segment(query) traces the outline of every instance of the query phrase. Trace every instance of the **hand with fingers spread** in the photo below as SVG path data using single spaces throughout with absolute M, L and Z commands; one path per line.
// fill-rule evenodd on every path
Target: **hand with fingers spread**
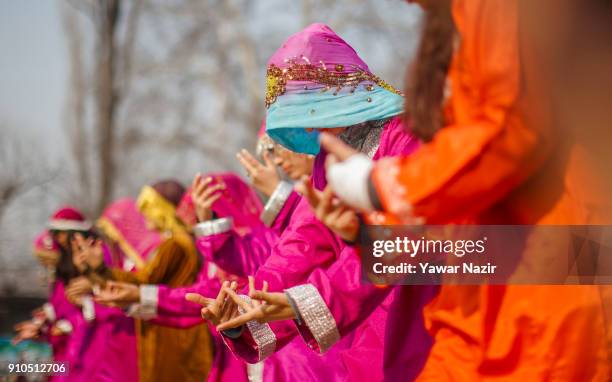
M 218 325 L 217 328 L 220 331 L 239 327 L 253 320 L 262 323 L 273 321 L 291 319 L 295 318 L 295 314 L 285 294 L 283 293 L 272 293 L 268 292 L 268 284 L 264 281 L 262 290 L 255 290 L 254 279 L 251 275 L 249 278 L 249 292 L 250 302 L 242 298 L 233 291 L 229 289 L 226 290 L 227 295 L 243 310 L 242 314 Z
M 125 307 L 131 304 L 140 302 L 140 289 L 138 285 L 122 282 L 112 281 L 108 281 L 103 289 L 100 290 L 94 297 L 94 301 L 101 304 L 113 307 Z
M 28 321 L 20 322 L 13 327 L 16 332 L 16 334 L 11 341 L 14 346 L 21 342 L 25 340 L 39 338 L 42 325 L 42 321 L 38 322 L 35 320 L 30 320 Z
M 90 238 L 86 239 L 78 232 L 71 241 L 71 245 L 73 256 L 73 262 L 79 271 L 83 272 L 88 269 L 96 269 L 102 265 L 103 261 L 103 256 L 102 243 L 100 239 L 95 240 Z
M 201 174 L 197 173 L 193 181 L 191 195 L 195 208 L 198 221 L 203 222 L 212 219 L 213 214 L 212 210 L 212 206 L 216 200 L 218 200 L 222 195 L 221 191 L 225 189 L 226 185 L 222 182 L 215 182 L 212 177 L 207 177 L 203 179 Z
M 43 322 L 47 318 L 43 308 L 42 307 L 38 307 L 31 312 L 31 314 L 34 320 L 43 320 Z
M 263 156 L 264 164 L 261 163 L 246 150 L 242 149 L 237 155 L 238 160 L 247 172 L 253 186 L 258 190 L 267 196 L 270 197 L 280 182 L 280 177 L 268 151 L 264 151 Z
M 87 277 L 81 276 L 76 278 L 71 279 L 65 290 L 65 294 L 68 301 L 75 305 L 80 306 L 82 302 L 83 297 L 92 293 L 93 286 L 90 280 Z
M 186 300 L 202 305 L 201 314 L 203 319 L 208 321 L 216 326 L 220 323 L 229 320 L 237 314 L 237 305 L 231 300 L 227 298 L 226 290 L 236 291 L 237 283 L 235 282 L 224 281 L 218 295 L 215 299 L 205 297 L 195 293 L 187 293 L 185 296 Z
M 308 177 L 303 177 L 300 182 L 296 185 L 296 191 L 304 196 L 311 206 L 317 218 L 331 230 L 337 234 L 344 240 L 350 242 L 354 242 L 357 238 L 360 222 L 356 212 L 334 196 L 331 188 L 329 185 L 322 191 L 316 190 L 313 186 Z

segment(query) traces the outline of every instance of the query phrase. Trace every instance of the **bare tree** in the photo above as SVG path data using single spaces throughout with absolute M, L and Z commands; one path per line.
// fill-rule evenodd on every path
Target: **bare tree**
M 115 37 L 120 11 L 119 0 L 100 0 L 95 13 L 96 17 L 97 37 L 95 81 L 96 91 L 96 105 L 97 119 L 96 123 L 97 143 L 99 150 L 99 169 L 100 191 L 96 208 L 98 212 L 102 210 L 109 200 L 112 192 L 115 178 L 115 166 L 113 152 L 115 145 L 115 115 L 119 94 L 116 87 L 116 52 Z
M 25 193 L 50 181 L 57 173 L 47 168 L 45 162 L 41 161 L 36 157 L 32 156 L 33 151 L 31 144 L 26 144 L 25 139 L 11 132 L 9 127 L 3 126 L 2 130 L 7 133 L 0 143 L 0 174 L 0 224 L 2 221 L 5 213 L 9 206 L 17 199 Z
M 91 196 L 91 181 L 90 176 L 91 170 L 89 151 L 89 143 L 87 133 L 86 121 L 88 89 L 87 84 L 87 77 L 83 54 L 84 41 L 81 26 L 73 8 L 62 7 L 62 20 L 68 44 L 69 60 L 69 90 L 64 115 L 64 127 L 69 138 L 68 140 L 72 158 L 76 169 L 76 181 L 71 189 L 71 198 L 78 200 L 80 205 L 87 206 L 91 209 L 90 200 L 85 200 Z
M 259 123 L 265 112 L 263 105 L 265 69 L 265 60 L 286 37 L 310 22 L 321 21 L 329 23 L 339 33 L 353 35 L 360 44 L 377 52 L 386 49 L 390 57 L 373 56 L 385 65 L 376 74 L 392 73 L 400 84 L 406 57 L 396 53 L 406 51 L 406 37 L 398 32 L 414 27 L 414 23 L 403 26 L 395 13 L 385 13 L 385 5 L 402 6 L 391 1 L 319 0 L 253 2 L 248 0 L 135 0 L 128 2 L 113 0 L 67 1 L 82 19 L 90 22 L 83 35 L 93 35 L 94 48 L 80 50 L 91 54 L 80 55 L 76 44 L 69 44 L 74 57 L 81 55 L 81 62 L 73 65 L 73 118 L 86 134 L 70 133 L 84 194 L 92 200 L 90 210 L 99 212 L 113 195 L 135 192 L 143 183 L 163 174 L 185 180 L 195 171 L 220 169 L 238 170 L 234 154 L 240 147 L 249 147 L 254 143 Z M 266 20 L 252 16 L 267 6 Z M 67 34 L 80 31 L 67 25 Z M 295 16 L 292 23 L 285 13 Z M 80 104 L 85 98 L 85 113 Z M 276 21 L 285 23 L 271 28 Z
M 121 51 L 118 45 L 119 20 L 123 9 L 119 0 L 101 0 L 93 2 L 68 2 L 72 7 L 72 11 L 76 10 L 82 15 L 86 16 L 94 27 L 95 47 L 92 54 L 93 69 L 91 78 L 86 77 L 86 59 L 83 54 L 83 41 L 80 24 L 74 13 L 66 9 L 63 14 L 64 24 L 69 43 L 71 74 L 68 117 L 69 135 L 73 156 L 75 160 L 80 187 L 79 192 L 88 198 L 87 209 L 91 212 L 99 213 L 109 201 L 113 193 L 116 176 L 115 150 L 116 144 L 116 114 L 122 93 L 128 87 L 131 70 L 131 52 L 134 46 L 137 17 L 142 6 L 142 1 L 136 1 L 132 4 L 127 21 L 127 37 Z M 92 98 L 94 119 L 92 129 L 87 128 L 85 118 L 87 111 L 87 99 L 90 94 Z M 93 160 L 98 171 L 91 172 L 89 164 Z M 97 195 L 91 195 L 92 184 L 97 185 Z M 94 153 L 93 159 L 88 153 Z

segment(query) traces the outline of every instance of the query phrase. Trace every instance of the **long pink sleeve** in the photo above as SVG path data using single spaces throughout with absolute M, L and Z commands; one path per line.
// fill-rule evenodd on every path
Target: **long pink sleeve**
M 218 279 L 213 278 L 205 280 L 202 280 L 190 286 L 178 288 L 173 288 L 163 285 L 158 285 L 157 296 L 158 301 L 156 318 L 149 320 L 156 324 L 181 328 L 186 328 L 200 324 L 203 322 L 201 315 L 202 306 L 186 300 L 184 296 L 188 293 L 197 293 L 206 297 L 215 298 L 220 289 L 221 285 Z
M 329 267 L 346 244 L 329 230 L 313 215 L 307 202 L 303 199 L 298 205 L 292 217 L 291 222 L 272 249 L 271 254 L 255 275 L 256 285 L 261 286 L 265 280 L 269 283 L 270 291 L 282 291 L 287 288 L 304 283 L 315 269 Z M 234 339 L 226 337 L 226 343 L 235 354 L 251 363 L 260 361 L 286 345 L 298 334 L 295 327 L 292 323 L 276 322 L 269 325 L 250 322 L 241 336 Z
M 301 198 L 287 183 L 283 182 L 279 186 L 265 206 L 264 215 L 267 224 L 262 224 L 252 227 L 251 231 L 245 234 L 238 233 L 230 224 L 222 228 L 210 229 L 211 234 L 199 234 L 196 225 L 196 246 L 198 250 L 207 261 L 214 263 L 220 268 L 239 277 L 245 278 L 256 273 L 257 269 L 264 263 L 270 254 L 271 249 L 276 243 L 280 235 L 286 229 L 295 210 Z M 199 224 L 197 225 L 207 228 L 213 227 L 218 223 L 213 221 Z
M 257 285 L 262 285 L 264 280 L 268 282 L 270 291 L 281 291 L 286 288 L 303 283 L 314 269 L 321 267 L 325 268 L 331 265 L 345 244 L 341 239 L 334 234 L 314 216 L 306 200 L 300 200 L 289 225 L 273 248 L 270 255 L 264 264 L 260 267 L 255 275 Z
M 326 270 L 317 270 L 311 274 L 306 284 L 291 288 L 286 291 L 294 300 L 303 319 L 302 323 L 296 325 L 303 339 L 314 349 L 319 349 L 333 345 L 334 335 L 329 335 L 336 330 L 342 338 L 365 322 L 376 331 L 381 332 L 376 336 L 359 336 L 365 341 L 371 341 L 378 337 L 384 341 L 385 355 L 384 366 L 384 377 L 393 381 L 401 376 L 407 380 L 412 380 L 420 371 L 427 357 L 432 341 L 424 325 L 422 309 L 438 292 L 438 286 L 416 285 L 378 287 L 362 279 L 361 260 L 354 247 L 347 247 L 333 266 Z M 326 310 L 330 315 L 313 313 Z M 360 347 L 366 348 L 372 344 L 362 343 Z M 409 339 L 400 341 L 396 338 Z
M 195 283 L 189 286 L 177 288 L 172 288 L 162 285 L 147 285 L 141 286 L 141 302 L 146 306 L 149 313 L 148 319 L 157 324 L 182 328 L 191 326 L 201 323 L 201 306 L 185 300 L 185 293 L 197 293 L 206 297 L 214 298 L 218 294 L 221 284 L 215 273 L 216 266 L 231 274 L 244 278 L 254 273 L 265 261 L 270 254 L 271 249 L 276 243 L 280 234 L 286 227 L 300 199 L 298 195 L 292 191 L 288 196 L 276 201 L 280 204 L 279 211 L 274 214 L 270 227 L 263 225 L 253 227 L 251 232 L 240 236 L 227 221 L 213 221 L 204 223 L 205 229 L 215 233 L 208 235 L 200 234 L 196 241 L 196 246 L 203 258 L 205 263 Z M 225 223 L 225 229 L 219 229 Z M 196 229 L 196 233 L 203 231 Z
M 215 298 L 220 290 L 221 284 L 219 280 L 216 276 L 216 269 L 215 265 L 208 263 L 204 263 L 194 283 L 188 286 L 177 287 L 175 288 L 165 285 L 151 284 L 145 284 L 140 286 L 140 303 L 135 306 L 131 309 L 131 314 L 136 317 L 150 321 L 156 324 L 181 328 L 187 328 L 202 323 L 201 312 L 201 305 L 185 300 L 186 293 L 196 293 L 206 297 Z
M 276 230 L 263 225 L 254 228 L 252 232 L 242 236 L 233 230 L 212 235 L 199 237 L 196 241 L 196 245 L 199 251 L 206 260 L 214 263 L 220 268 L 227 272 L 244 278 L 255 273 L 259 266 L 263 264 L 268 256 L 272 247 L 278 240 L 278 234 Z
M 64 293 L 64 284 L 60 281 L 56 281 L 51 284 L 50 288 L 49 301 L 44 308 L 45 313 L 50 327 L 58 325 L 65 330 L 62 335 L 52 335 L 49 328 L 46 337 L 52 347 L 54 360 L 59 361 L 64 361 L 75 358 L 69 354 L 73 354 L 74 345 L 70 346 L 71 340 L 75 326 L 81 323 L 78 319 L 80 311 L 67 300 Z

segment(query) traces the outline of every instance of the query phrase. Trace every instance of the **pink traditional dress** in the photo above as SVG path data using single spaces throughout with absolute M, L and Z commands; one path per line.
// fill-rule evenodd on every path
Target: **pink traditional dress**
M 201 307 L 185 300 L 185 294 L 192 292 L 212 297 L 216 296 L 221 286 L 219 278 L 222 272 L 213 264 L 205 259 L 195 282 L 189 286 L 173 288 L 165 285 L 141 285 L 141 311 L 147 312 L 146 318 L 153 324 L 182 328 L 186 328 L 201 324 L 202 320 L 200 312 Z M 218 230 L 221 225 L 231 226 L 235 233 L 241 237 L 250 233 L 257 225 L 261 225 L 259 218 L 262 209 L 261 202 L 253 190 L 236 175 L 229 173 L 207 175 L 213 178 L 213 183 L 221 183 L 225 185 L 222 197 L 213 204 L 212 208 L 215 220 L 195 227 L 194 231 L 198 232 L 203 229 Z M 215 330 L 211 330 L 216 351 L 211 369 L 208 376 L 208 381 L 248 381 L 246 365 L 232 356 L 223 345 L 221 338 Z M 189 191 L 184 194 L 176 212 L 181 220 L 190 226 L 196 224 L 196 219 L 193 202 Z
M 44 318 L 34 318 L 44 320 L 43 329 L 44 337 L 51 347 L 54 361 L 59 362 L 69 362 L 76 359 L 76 355 L 70 352 L 69 343 L 75 327 L 79 324 L 78 319 L 80 315 L 79 309 L 70 303 L 66 298 L 64 292 L 64 285 L 62 281 L 53 278 L 49 280 L 49 292 L 48 301 L 42 307 Z M 33 249 L 37 256 L 53 256 L 59 258 L 60 254 L 60 247 L 55 243 L 48 230 L 45 230 L 34 239 Z M 62 380 L 62 377 L 50 377 L 50 380 Z
M 71 314 L 68 320 L 73 323 L 72 335 L 68 344 L 70 374 L 66 379 L 72 381 L 138 381 L 138 371 L 136 341 L 134 329 L 134 320 L 119 309 L 95 304 L 90 296 L 85 296 L 80 310 L 69 303 Z M 112 203 L 106 208 L 98 222 L 98 227 L 111 239 L 111 243 L 104 243 L 103 248 L 105 265 L 111 267 L 121 267 L 131 269 L 154 250 L 161 240 L 160 235 L 147 229 L 142 216 L 137 210 L 132 199 L 123 199 Z M 72 230 L 65 220 L 59 226 L 56 221 L 49 225 L 55 229 L 61 228 Z M 136 244 L 134 248 L 130 243 Z
M 398 115 L 402 110 L 403 98 L 385 83 L 373 75 L 351 47 L 325 25 L 315 24 L 289 38 L 270 60 L 268 67 L 267 118 L 268 135 L 286 147 L 298 152 L 316 154 L 319 150 L 316 130 L 313 134 L 306 131 L 302 126 L 326 128 L 350 126 L 343 132 L 343 139 L 372 158 L 411 153 L 419 143 L 404 130 Z M 278 380 L 319 380 L 327 378 L 331 380 L 382 380 L 382 356 L 387 309 L 393 301 L 393 295 L 382 303 L 374 304 L 367 314 L 369 319 L 360 325 L 354 325 L 339 333 L 331 312 L 323 302 L 315 288 L 302 286 L 313 274 L 329 272 L 353 248 L 328 229 L 315 217 L 306 201 L 302 200 L 298 204 L 288 226 L 283 232 L 268 258 L 255 274 L 258 285 L 265 281 L 269 283 L 271 291 L 285 290 L 298 307 L 309 306 L 309 314 L 302 315 L 302 321 L 311 327 L 307 344 L 323 353 L 329 350 L 338 359 L 329 369 L 314 375 L 279 375 Z M 226 342 L 235 354 L 249 362 L 256 362 L 277 351 L 296 338 L 298 331 L 292 322 L 275 322 L 268 325 L 250 321 L 239 337 L 226 337 Z M 322 189 L 325 185 L 324 163 L 325 152 L 317 155 L 313 177 L 315 188 Z M 340 334 L 349 335 L 330 350 L 331 345 L 340 340 Z M 349 273 L 360 284 L 360 273 Z
M 50 301 L 52 309 L 45 308 L 58 318 L 58 325 L 69 330 L 71 334 L 63 349 L 54 359 L 67 361 L 70 365 L 70 374 L 59 379 L 73 381 L 138 381 L 137 353 L 133 319 L 126 316 L 121 309 L 102 306 L 94 303 L 91 297 L 84 297 L 81 310 L 65 299 L 63 282 L 56 281 Z M 107 235 L 116 238 L 127 234 L 133 242 L 138 242 L 137 250 L 127 246 L 123 243 L 112 251 L 108 245 L 104 245 L 104 261 L 107 266 L 123 266 L 131 268 L 135 262 L 129 261 L 122 249 L 127 249 L 128 253 L 136 254 L 139 259 L 147 256 L 160 240 L 159 234 L 146 230 L 143 217 L 137 211 L 133 200 L 125 199 L 113 203 L 105 209 L 102 220 L 107 220 L 103 226 Z M 73 224 L 69 218 L 79 218 L 82 214 L 69 211 L 69 214 L 55 214 L 49 225 L 50 229 L 58 230 L 81 231 L 92 225 L 77 221 Z M 135 221 L 141 225 L 129 224 Z M 140 229 L 140 235 L 135 234 Z M 111 247 L 117 243 L 110 243 Z
M 200 306 L 186 301 L 184 297 L 186 293 L 194 292 L 210 297 L 215 297 L 220 287 L 220 280 L 231 274 L 239 275 L 238 281 L 244 283 L 244 277 L 261 265 L 270 252 L 271 248 L 287 225 L 299 199 L 288 183 L 282 183 L 271 197 L 263 210 L 259 207 L 256 214 L 249 208 L 239 211 L 234 210 L 228 213 L 223 207 L 229 200 L 253 200 L 244 206 L 255 204 L 258 199 L 252 190 L 244 183 L 237 187 L 229 186 L 237 182 L 225 182 L 229 194 L 218 201 L 223 202 L 212 206 L 217 219 L 197 225 L 194 230 L 197 236 L 197 247 L 207 260 L 196 282 L 192 286 L 181 288 L 171 288 L 162 285 L 142 287 L 148 289 L 153 289 L 155 293 L 141 293 L 156 297 L 149 299 L 155 307 L 157 317 L 152 322 L 178 327 L 186 327 L 201 323 Z M 330 370 L 331 365 L 340 360 L 336 357 L 332 363 L 329 356 L 322 358 L 309 351 L 301 340 L 296 339 L 281 352 L 267 359 L 264 365 L 249 365 L 248 370 L 249 380 L 286 380 L 286 376 L 292 374 L 296 376 L 294 380 L 303 380 L 303 376 L 309 376 L 310 381 L 321 375 L 328 375 L 330 380 L 342 380 L 341 376 Z M 232 355 L 223 344 L 221 337 L 217 335 L 215 339 L 219 350 L 216 354 L 213 368 L 209 377 L 210 381 L 228 381 L 247 380 L 247 365 Z M 190 208 L 179 207 L 181 219 L 189 222 Z M 264 225 L 260 219 L 260 215 L 269 225 Z M 219 261 L 219 264 L 213 264 L 210 260 Z M 216 247 L 215 243 L 223 243 Z
M 66 334 L 65 337 L 55 336 L 49 331 L 51 344 L 55 353 L 53 358 L 58 361 L 63 361 L 67 363 L 69 368 L 69 374 L 61 377 L 53 377 L 54 380 L 60 380 L 75 381 L 86 380 L 86 376 L 91 375 L 94 363 L 90 362 L 95 358 L 87 354 L 89 349 L 94 349 L 87 346 L 91 330 L 90 323 L 93 304 L 90 298 L 85 298 L 82 308 L 73 305 L 65 297 L 63 280 L 58 279 L 53 282 L 49 303 L 44 305 L 43 309 L 48 320 L 53 321 L 55 330 Z M 70 206 L 64 206 L 56 211 L 51 217 L 47 224 L 49 231 L 58 232 L 85 232 L 91 229 L 91 225 L 80 211 Z M 43 245 L 52 250 L 55 248 L 59 253 L 67 250 L 63 249 L 56 243 L 49 243 L 50 236 L 46 238 L 44 232 L 40 239 Z

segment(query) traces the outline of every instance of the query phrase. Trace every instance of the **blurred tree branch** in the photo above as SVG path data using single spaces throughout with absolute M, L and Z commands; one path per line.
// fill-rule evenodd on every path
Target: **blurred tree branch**
M 0 174 L 0 223 L 9 206 L 18 198 L 31 190 L 44 185 L 54 179 L 57 175 L 56 171 L 48 169 L 45 162 L 40 160 L 39 156 L 32 154 L 41 154 L 37 150 L 33 150 L 32 146 L 19 139 L 13 134 L 7 134 L 0 143 Z
M 253 145 L 263 114 L 265 60 L 285 37 L 299 29 L 298 25 L 319 21 L 329 22 L 340 34 L 350 31 L 378 52 L 381 45 L 405 46 L 388 29 L 403 28 L 399 18 L 383 16 L 384 4 L 392 1 L 316 0 L 255 2 L 247 0 L 136 0 L 122 2 L 117 0 L 66 0 L 74 14 L 83 16 L 92 22 L 75 26 L 65 21 L 71 57 L 71 92 L 69 103 L 68 131 L 81 194 L 89 200 L 89 212 L 99 212 L 116 193 L 130 193 L 176 161 L 181 171 L 170 171 L 186 180 L 201 167 L 233 169 L 237 167 L 234 157 L 235 150 Z M 403 64 L 397 66 L 395 58 L 384 61 L 401 78 Z M 259 8 L 267 8 L 266 19 L 257 20 L 254 16 Z M 283 12 L 297 12 L 294 27 Z M 278 36 L 269 31 L 286 30 L 286 35 Z M 276 21 L 276 28 L 268 28 Z
M 64 7 L 62 11 L 62 18 L 64 30 L 68 40 L 69 63 L 70 67 L 69 76 L 69 89 L 64 117 L 65 121 L 64 127 L 69 136 L 69 145 L 77 174 L 77 183 L 70 195 L 80 201 L 80 205 L 88 206 L 91 201 L 84 200 L 84 197 L 90 198 L 91 192 L 90 168 L 89 144 L 87 135 L 86 122 L 87 77 L 85 71 L 83 53 L 83 37 L 80 25 L 74 10 Z

